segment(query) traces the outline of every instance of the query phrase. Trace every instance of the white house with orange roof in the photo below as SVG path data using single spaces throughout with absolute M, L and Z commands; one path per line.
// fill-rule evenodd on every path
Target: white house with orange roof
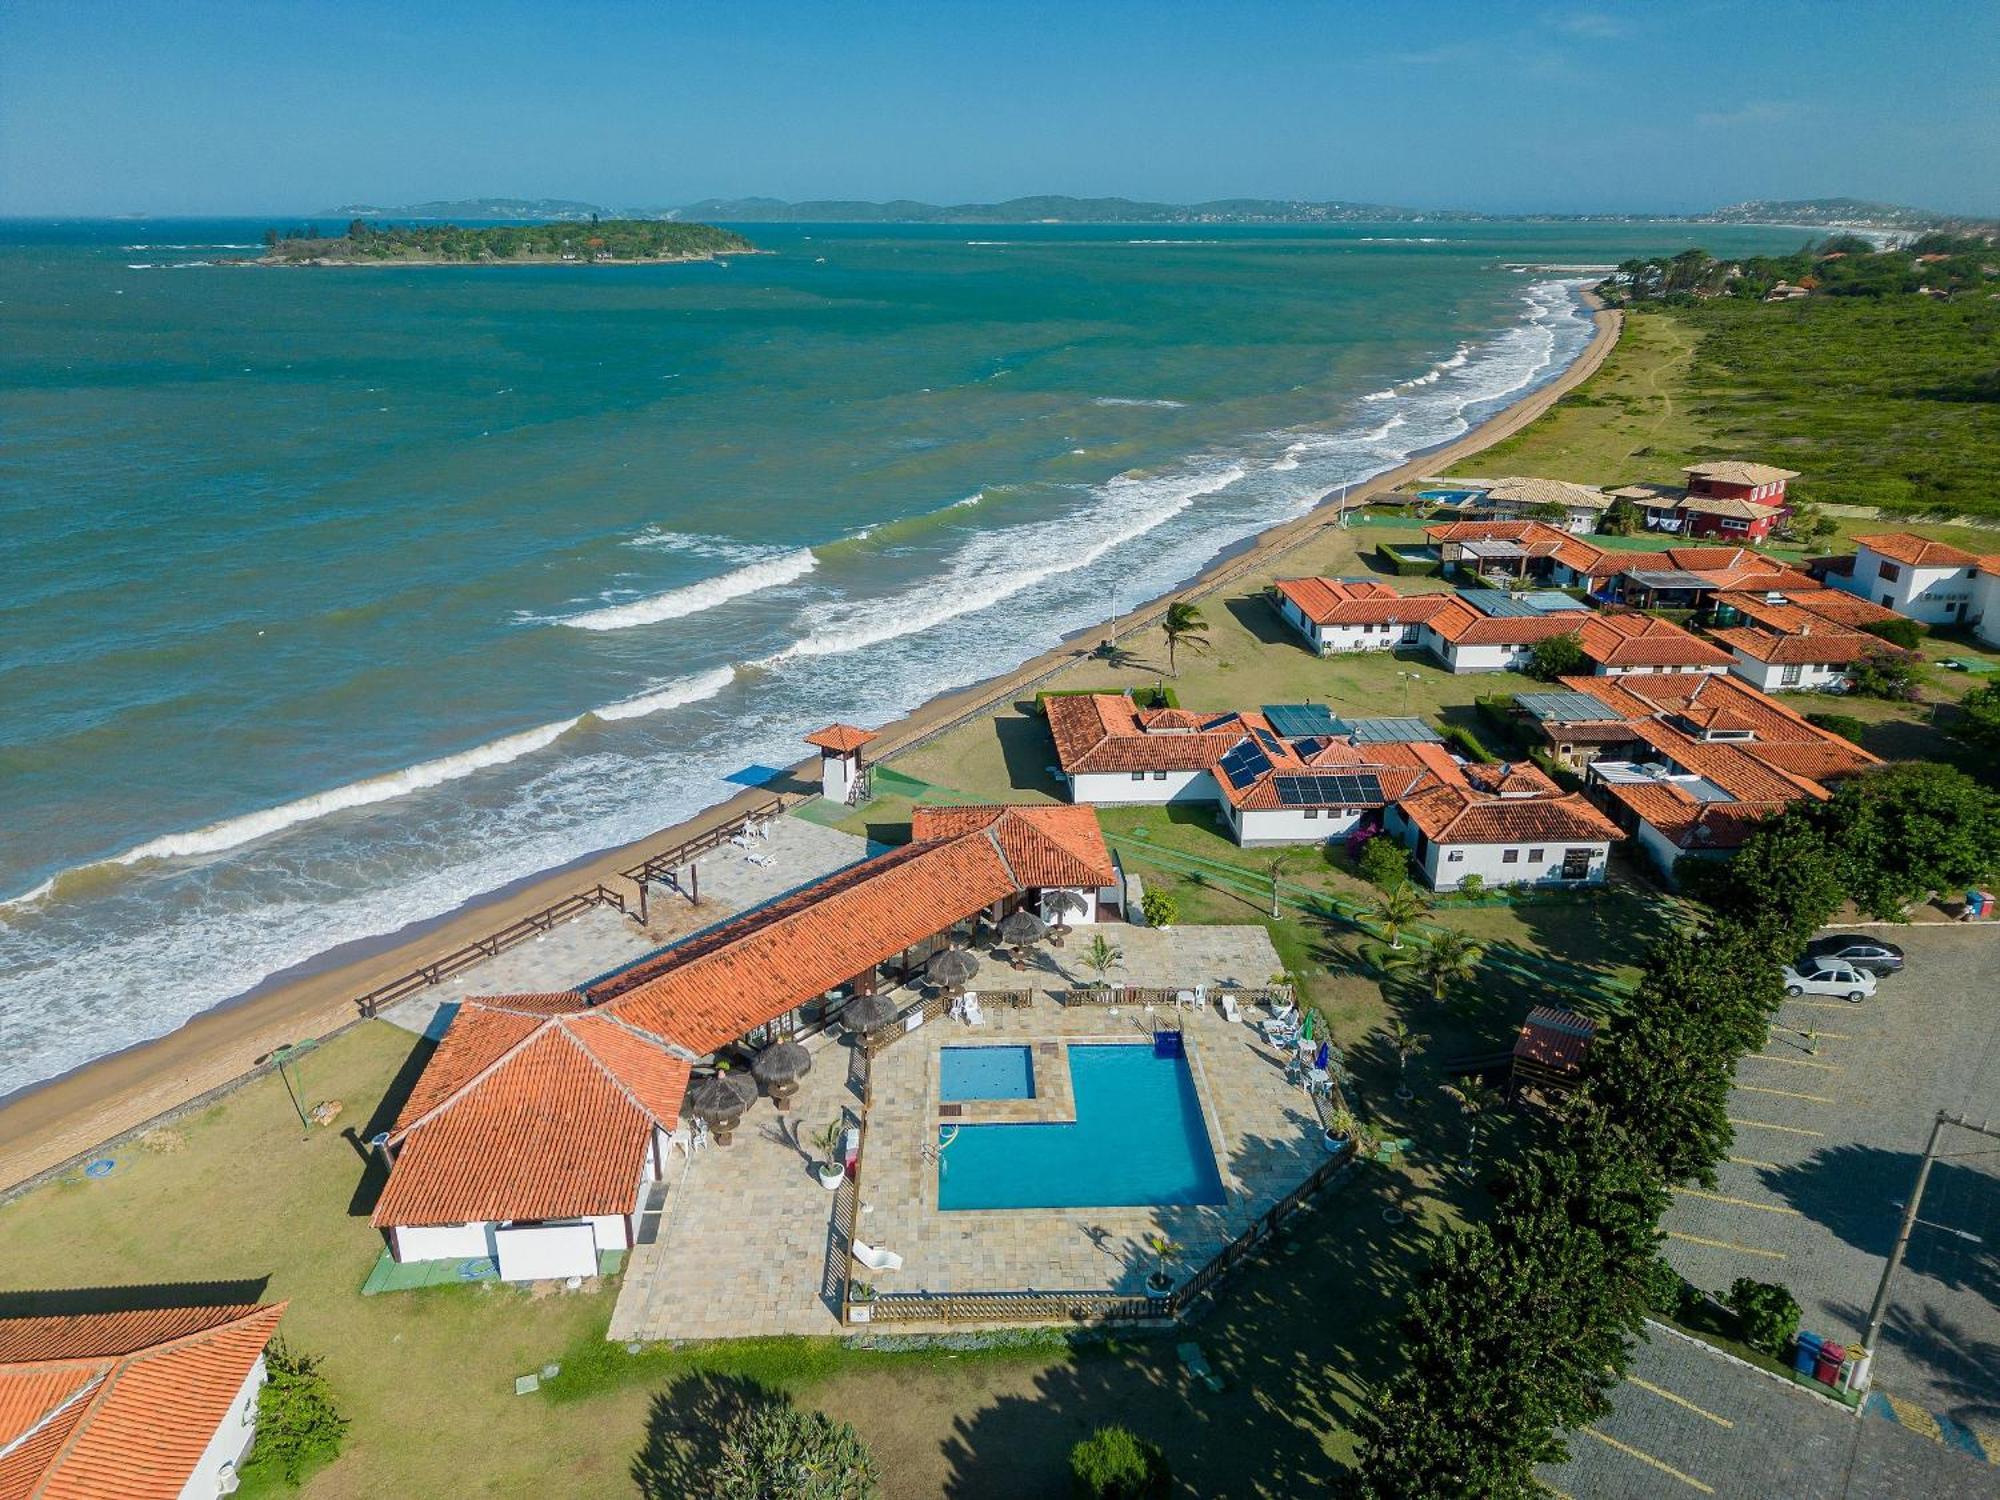
M 0 1496 L 26 1500 L 204 1500 L 235 1491 L 237 1470 L 255 1442 L 258 1396 L 266 1377 L 265 1352 L 286 1306 L 282 1304 L 167 1308 L 0 1319 Z
M 1947 625 L 1971 622 L 1982 614 L 1985 596 L 1980 586 L 1983 570 L 1980 557 L 1952 545 L 1928 540 L 1907 531 L 1859 536 L 1850 570 L 1829 577 L 1834 585 L 1922 623 Z
M 1465 765 L 1457 779 L 1438 778 L 1393 805 L 1385 818 L 1385 829 L 1411 849 L 1427 883 L 1435 890 L 1455 890 L 1474 875 L 1488 885 L 1596 885 L 1607 879 L 1610 847 L 1626 835 L 1581 793 L 1564 794 L 1531 764 Z
M 1089 693 L 1049 696 L 1042 704 L 1072 802 L 1101 806 L 1198 802 L 1213 803 L 1219 796 L 1212 767 L 1245 733 L 1240 716 L 1232 713 L 1206 714 L 1171 708 L 1138 709 L 1129 694 Z
M 716 1069 L 720 1053 L 749 1054 L 783 1038 L 836 1021 L 846 1002 L 919 977 L 926 960 L 952 940 L 1063 890 L 1086 895 L 1091 921 L 1105 901 L 1117 899 L 1119 875 L 1091 809 L 1062 805 L 917 808 L 911 841 L 675 944 L 576 993 L 478 998 L 463 1004 L 379 1147 L 390 1169 L 372 1216 L 398 1262 L 493 1259 L 502 1280 L 531 1280 L 595 1274 L 605 1254 L 638 1243 L 664 1195 L 670 1156 L 689 1141 L 681 1126 L 684 1096 L 695 1071 Z
M 1387 649 L 1416 642 L 1418 626 L 1445 605 L 1449 596 L 1436 593 L 1406 596 L 1377 581 L 1313 577 L 1279 580 L 1273 588 L 1280 616 L 1320 654 Z

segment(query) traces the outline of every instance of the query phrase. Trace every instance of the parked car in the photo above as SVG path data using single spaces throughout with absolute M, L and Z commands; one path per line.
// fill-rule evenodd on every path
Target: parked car
M 1785 966 L 1782 973 L 1786 994 L 1793 997 L 1809 994 L 1835 996 L 1856 1004 L 1875 993 L 1879 981 L 1874 974 L 1839 960 L 1802 958 L 1794 965 Z
M 1808 958 L 1832 960 L 1845 963 L 1878 976 L 1901 971 L 1906 963 L 1904 953 L 1897 945 L 1878 938 L 1859 934 L 1834 934 L 1813 939 L 1807 946 L 1805 952 Z

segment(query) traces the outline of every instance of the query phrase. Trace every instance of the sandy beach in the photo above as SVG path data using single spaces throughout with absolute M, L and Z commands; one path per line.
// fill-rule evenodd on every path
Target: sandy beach
M 163 1037 L 119 1052 L 27 1092 L 0 1109 L 0 1185 L 18 1185 L 249 1074 L 275 1046 L 331 1033 L 358 1020 L 354 998 L 576 892 L 600 883 L 631 890 L 619 872 L 769 801 L 774 791 L 804 788 L 796 781 L 746 791 L 692 819 L 632 844 L 589 857 L 475 901 L 444 918 L 325 956 L 306 970 L 274 979 L 249 996 L 209 1011 Z M 1450 444 L 1428 451 L 1347 493 L 1350 508 L 1478 452 L 1523 427 L 1595 372 L 1619 337 L 1621 314 L 1598 307 L 1592 341 L 1566 372 Z M 1092 629 L 992 680 L 933 700 L 884 728 L 874 750 L 877 759 L 891 757 L 985 707 L 1010 702 L 1029 683 L 1087 653 L 1105 631 Z M 1269 530 L 1222 557 L 1190 583 L 1117 618 L 1120 636 L 1150 627 L 1168 598 L 1214 591 L 1328 524 L 1340 497 L 1330 494 L 1309 514 Z M 812 762 L 800 761 L 792 775 L 813 771 Z

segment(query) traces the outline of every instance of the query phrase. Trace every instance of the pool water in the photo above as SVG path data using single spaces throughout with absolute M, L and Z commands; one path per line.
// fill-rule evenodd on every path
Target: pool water
M 1031 1052 L 1027 1046 L 946 1046 L 940 1051 L 942 1101 L 1030 1099 L 1035 1097 Z
M 1076 1116 L 1075 1123 L 947 1126 L 940 1130 L 940 1209 L 1058 1208 L 1209 1204 L 1223 1202 L 1223 1186 L 1185 1057 L 1157 1057 L 1149 1045 L 1087 1045 L 1067 1048 Z

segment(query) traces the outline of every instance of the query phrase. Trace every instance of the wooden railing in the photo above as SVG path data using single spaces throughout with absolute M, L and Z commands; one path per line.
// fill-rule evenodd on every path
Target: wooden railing
M 702 855 L 736 839 L 749 824 L 768 821 L 782 815 L 788 804 L 782 795 L 735 819 L 707 830 L 677 845 L 649 856 L 644 862 L 622 872 L 639 890 L 639 920 L 645 921 L 647 887 L 653 882 L 665 880 L 672 885 L 679 870 L 691 864 Z
M 601 883 L 565 898 L 355 998 L 353 1002 L 362 1018 L 374 1017 L 382 1006 L 404 999 L 515 946 L 550 932 L 555 926 L 602 905 L 629 914 L 626 896 Z

